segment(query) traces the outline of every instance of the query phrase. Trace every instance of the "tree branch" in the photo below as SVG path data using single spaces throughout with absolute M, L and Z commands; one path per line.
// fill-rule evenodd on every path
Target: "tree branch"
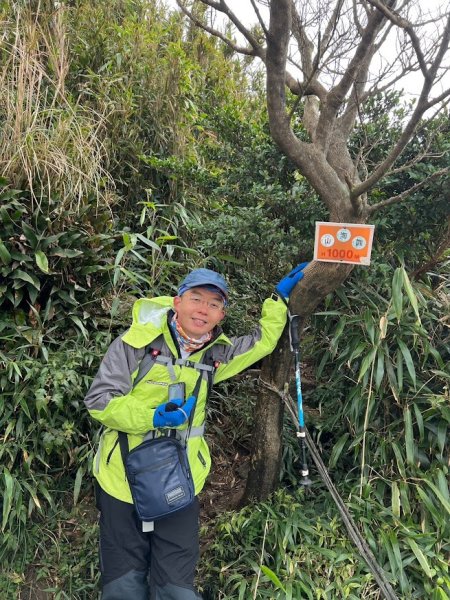
M 343 4 L 343 0 L 338 0 L 329 21 L 324 34 L 321 39 L 318 49 L 317 55 L 315 58 L 314 63 L 318 65 L 320 62 L 323 55 L 328 48 L 332 38 L 336 30 L 338 21 L 340 17 Z
M 291 0 L 272 0 L 271 5 L 269 33 L 266 58 L 267 80 L 267 102 L 271 135 L 275 142 L 280 148 L 298 167 L 302 173 L 311 183 L 314 188 L 323 198 L 325 203 L 336 218 L 340 218 L 344 221 L 348 219 L 351 211 L 347 186 L 340 179 L 328 162 L 324 153 L 319 150 L 316 146 L 300 140 L 296 137 L 291 129 L 289 116 L 286 111 L 285 94 L 285 68 L 291 28 Z
M 323 108 L 317 129 L 317 141 L 321 148 L 325 150 L 329 142 L 330 137 L 334 128 L 334 121 L 339 110 L 351 86 L 357 79 L 357 75 L 368 56 L 373 50 L 374 41 L 383 22 L 384 18 L 382 14 L 377 11 L 373 11 L 363 32 L 361 39 L 351 60 L 345 72 L 340 81 L 328 94 L 327 103 Z
M 267 39 L 268 35 L 268 30 L 261 16 L 260 12 L 256 3 L 255 0 L 251 0 L 251 3 L 256 15 L 258 19 L 258 21 Z
M 440 262 L 444 259 L 445 255 L 450 245 L 450 216 L 447 221 L 447 228 L 445 233 L 429 260 L 424 264 L 417 268 L 410 276 L 414 279 L 418 279 L 425 273 L 436 266 Z
M 424 78 L 428 78 L 429 74 L 424 55 L 421 48 L 420 41 L 414 30 L 413 25 L 406 19 L 400 16 L 400 15 L 378 0 L 367 0 L 370 4 L 376 8 L 388 19 L 395 25 L 402 29 L 407 33 L 411 40 L 412 45 L 415 51 Z
M 407 190 L 397 195 L 385 200 L 381 201 L 376 204 L 369 206 L 367 210 L 369 215 L 373 215 L 377 211 L 388 206 L 402 202 L 407 196 L 409 196 L 425 186 L 432 181 L 446 174 L 450 173 L 450 167 L 446 167 L 437 171 L 420 182 L 416 184 Z
M 433 63 L 428 71 L 428 75 L 424 80 L 422 89 L 415 109 L 409 121 L 406 125 L 397 143 L 386 158 L 373 172 L 371 176 L 351 191 L 351 196 L 356 197 L 367 192 L 378 181 L 386 174 L 392 165 L 400 155 L 411 138 L 420 120 L 425 112 L 438 101 L 428 101 L 428 97 L 432 87 L 438 69 L 449 46 L 450 40 L 450 18 L 449 16 L 444 30 L 439 50 Z M 439 96 L 441 102 L 444 99 L 450 94 L 450 90 L 448 90 Z
M 182 0 L 176 0 L 177 4 L 183 13 L 197 26 L 208 33 L 220 39 L 234 51 L 240 54 L 251 56 L 257 56 L 262 58 L 261 54 L 263 50 L 254 37 L 240 23 L 242 30 L 238 28 L 250 44 L 250 47 L 239 46 L 220 31 L 206 25 L 189 10 L 185 7 Z M 210 0 L 199 0 L 204 4 L 209 6 L 221 12 L 225 12 L 229 16 L 221 7 L 224 2 L 214 2 Z M 242 32 L 247 32 L 249 37 Z
M 313 62 L 312 58 L 313 44 L 306 34 L 302 21 L 293 1 L 291 2 L 292 17 L 292 33 L 297 42 L 300 53 L 302 69 L 305 79 L 310 78 L 313 72 Z

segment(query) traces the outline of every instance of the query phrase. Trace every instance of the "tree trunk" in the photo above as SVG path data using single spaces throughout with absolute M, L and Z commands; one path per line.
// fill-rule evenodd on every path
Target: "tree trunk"
M 255 411 L 252 452 L 250 470 L 244 495 L 244 502 L 248 502 L 254 499 L 264 499 L 278 486 L 282 448 L 281 437 L 284 409 L 282 399 L 267 386 L 283 391 L 284 383 L 289 380 L 291 360 L 289 347 L 288 332 L 286 328 L 274 352 L 262 362 L 261 379 Z
M 253 500 L 262 500 L 268 497 L 278 485 L 282 453 L 282 440 L 284 407 L 280 394 L 273 390 L 283 391 L 285 383 L 290 380 L 292 359 L 289 344 L 288 327 L 285 331 L 273 353 L 264 359 L 261 372 L 261 383 L 254 416 L 254 432 L 250 470 L 243 499 L 244 503 Z M 300 315 L 300 328 L 326 295 L 338 287 L 348 276 L 352 269 L 351 265 L 328 264 L 315 262 L 306 269 L 304 278 L 292 293 L 290 304 L 290 312 Z

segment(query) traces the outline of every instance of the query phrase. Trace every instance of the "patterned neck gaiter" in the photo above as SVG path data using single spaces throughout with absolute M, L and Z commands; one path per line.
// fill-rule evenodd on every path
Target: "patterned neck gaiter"
M 176 312 L 171 320 L 170 325 L 179 345 L 181 351 L 189 353 L 195 352 L 195 351 L 200 349 L 212 339 L 212 332 L 207 333 L 200 338 L 199 339 L 195 339 L 187 335 L 182 328 L 177 319 Z

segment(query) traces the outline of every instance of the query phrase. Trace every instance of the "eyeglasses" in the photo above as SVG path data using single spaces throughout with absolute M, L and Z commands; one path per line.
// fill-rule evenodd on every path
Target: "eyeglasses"
M 224 303 L 218 300 L 212 300 L 208 301 L 196 296 L 189 296 L 187 299 L 192 305 L 199 308 L 205 304 L 210 310 L 215 311 L 219 311 L 224 309 Z

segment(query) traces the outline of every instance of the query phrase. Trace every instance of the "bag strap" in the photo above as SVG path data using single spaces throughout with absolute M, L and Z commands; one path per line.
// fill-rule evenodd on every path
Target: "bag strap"
M 212 348 L 208 348 L 203 357 L 203 363 L 193 363 L 185 365 L 190 367 L 199 369 L 200 373 L 194 388 L 193 393 L 195 397 L 195 402 L 190 414 L 188 425 L 184 439 L 185 447 L 190 436 L 198 396 L 203 376 L 203 371 L 206 371 L 208 380 L 207 385 L 206 403 L 212 390 L 215 372 L 220 364 L 212 359 Z M 133 388 L 148 372 L 158 356 L 163 343 L 163 336 L 161 335 L 145 348 L 145 353 L 144 357 L 141 361 L 137 375 L 133 383 Z M 118 430 L 118 436 L 121 453 L 124 464 L 129 453 L 128 435 L 124 432 Z M 170 432 L 177 430 L 169 430 Z M 206 368 L 198 368 L 197 365 L 200 367 Z
M 173 365 L 190 367 L 202 372 L 207 372 L 208 376 L 208 385 L 212 387 L 212 381 L 216 369 L 218 365 L 212 359 L 211 347 L 205 353 L 202 362 L 194 362 L 186 358 L 178 358 L 162 356 L 160 354 L 164 341 L 162 334 L 144 348 L 144 355 L 139 365 L 139 369 L 133 384 L 133 389 L 145 376 L 149 371 L 155 362 L 163 363 L 171 372 L 171 376 L 175 381 L 175 374 L 173 370 Z
M 188 429 L 191 430 L 198 394 L 203 376 L 203 372 L 207 372 L 207 390 L 205 404 L 206 404 L 209 398 L 213 385 L 215 373 L 219 365 L 220 364 L 212 359 L 212 346 L 205 351 L 202 359 L 203 363 L 195 363 L 191 362 L 191 364 L 186 363 L 187 365 L 200 370 L 200 374 L 195 386 L 193 394 L 195 396 L 196 400 L 190 415 Z
M 153 365 L 159 355 L 164 342 L 163 334 L 162 334 L 145 347 L 144 352 L 144 356 L 140 362 L 138 372 L 134 381 L 133 382 L 133 390 L 138 383 L 142 380 L 149 371 Z

